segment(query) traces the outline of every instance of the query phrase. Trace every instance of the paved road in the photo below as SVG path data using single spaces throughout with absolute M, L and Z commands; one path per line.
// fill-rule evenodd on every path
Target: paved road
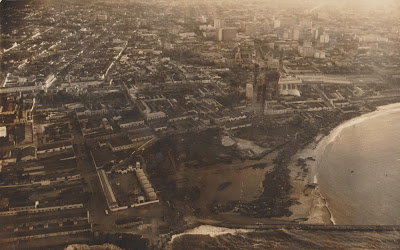
M 92 193 L 89 203 L 90 221 L 93 223 L 97 223 L 101 222 L 103 217 L 105 217 L 105 210 L 108 209 L 106 204 L 107 204 L 97 175 L 96 170 L 91 160 L 90 156 L 89 151 L 85 145 L 85 141 L 81 133 L 79 125 L 76 120 L 71 122 L 72 126 L 73 138 L 74 149 L 77 161 L 78 167 L 82 177 L 88 185 L 87 184 L 88 191 Z

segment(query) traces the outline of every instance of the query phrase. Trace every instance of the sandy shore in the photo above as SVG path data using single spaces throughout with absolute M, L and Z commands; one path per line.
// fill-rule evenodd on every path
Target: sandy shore
M 296 204 L 291 207 L 292 215 L 288 218 L 292 220 L 306 218 L 309 219 L 303 223 L 311 224 L 335 224 L 334 215 L 331 214 L 328 203 L 321 194 L 317 188 L 308 187 L 307 184 L 314 183 L 318 183 L 318 164 L 327 146 L 334 141 L 340 134 L 342 130 L 348 127 L 353 126 L 368 119 L 375 118 L 388 113 L 400 112 L 400 103 L 396 103 L 378 107 L 376 111 L 370 112 L 346 121 L 333 129 L 328 136 L 319 135 L 314 141 L 291 158 L 291 161 L 288 167 L 290 171 L 291 183 L 293 187 L 291 195 L 294 198 L 298 200 L 299 204 Z M 305 167 L 306 171 L 297 164 L 299 158 L 304 159 L 307 166 Z

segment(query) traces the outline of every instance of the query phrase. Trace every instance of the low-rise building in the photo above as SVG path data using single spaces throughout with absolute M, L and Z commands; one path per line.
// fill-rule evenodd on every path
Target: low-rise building
M 146 113 L 145 116 L 146 120 L 149 121 L 153 120 L 166 118 L 166 114 L 164 112 L 160 111 L 158 112 Z
M 27 161 L 31 160 L 36 159 L 37 155 L 36 154 L 36 148 L 31 146 L 27 147 L 26 147 L 20 150 L 19 155 L 21 161 Z
M 234 130 L 242 128 L 251 127 L 252 125 L 252 123 L 250 121 L 246 120 L 239 120 L 235 121 L 224 124 L 223 129 L 229 131 Z
M 154 137 L 155 136 L 151 129 L 147 128 L 145 129 L 137 130 L 130 132 L 128 136 L 129 136 L 130 140 L 134 142 L 144 140 L 150 139 Z
M 72 143 L 68 141 L 66 142 L 59 142 L 48 144 L 47 144 L 37 147 L 37 154 L 42 154 L 51 152 L 55 152 L 64 150 L 68 149 L 72 149 Z
M 135 147 L 135 144 L 129 138 L 125 137 L 117 137 L 109 140 L 108 144 L 110 148 L 113 152 L 130 149 Z
M 136 127 L 142 125 L 144 125 L 144 120 L 130 119 L 126 119 L 128 120 L 123 120 L 120 122 L 119 123 L 120 128 L 124 129 L 127 128 Z

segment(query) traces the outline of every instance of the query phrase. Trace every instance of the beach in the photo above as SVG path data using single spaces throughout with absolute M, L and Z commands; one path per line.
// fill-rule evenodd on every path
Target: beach
M 362 112 L 348 113 L 332 112 L 320 113 L 321 117 L 313 123 L 305 123 L 312 126 L 302 126 L 294 138 L 274 153 L 273 159 L 268 164 L 268 170 L 263 181 L 263 190 L 257 200 L 239 203 L 233 203 L 227 207 L 225 212 L 221 211 L 217 214 L 205 216 L 193 216 L 187 221 L 191 222 L 184 227 L 177 229 L 171 249 L 177 249 L 198 239 L 211 241 L 223 239 L 225 247 L 225 238 L 236 240 L 246 236 L 252 238 L 252 232 L 240 231 L 246 228 L 246 225 L 291 224 L 295 223 L 306 224 L 335 225 L 352 224 L 351 220 L 348 224 L 338 220 L 334 199 L 321 189 L 320 164 L 326 156 L 327 150 L 341 140 L 341 134 L 346 128 L 351 129 L 362 125 L 360 123 L 388 114 L 400 112 L 400 103 L 385 105 L 379 103 Z M 352 243 L 353 239 L 347 239 L 348 233 L 338 233 L 337 237 Z M 295 238 L 303 236 L 298 231 L 284 231 Z M 281 233 L 281 230 L 268 230 L 262 233 L 270 234 Z M 375 234 L 370 237 L 385 238 L 384 234 Z M 270 239 L 259 246 L 263 247 L 269 245 Z M 322 241 L 317 246 L 323 246 L 331 243 Z M 309 246 L 308 238 L 304 238 L 304 246 Z M 240 229 L 239 231 L 231 231 L 229 227 Z M 239 207 L 240 212 L 230 211 Z M 214 190 L 219 185 L 214 185 Z M 231 185 L 226 189 L 234 187 Z M 357 225 L 362 223 L 352 223 Z M 286 235 L 282 235 L 285 240 Z
M 335 215 L 332 213 L 329 202 L 321 193 L 318 184 L 318 169 L 326 148 L 332 145 L 344 129 L 349 127 L 354 126 L 367 120 L 372 119 L 389 114 L 400 112 L 400 103 L 396 103 L 383 106 L 379 106 L 376 111 L 370 112 L 346 121 L 332 129 L 328 136 L 318 135 L 315 141 L 305 147 L 292 157 L 288 167 L 290 171 L 291 183 L 293 187 L 291 194 L 299 203 L 292 206 L 290 209 L 293 214 L 288 219 L 295 220 L 301 218 L 309 218 L 303 223 L 314 224 L 336 224 Z M 303 159 L 306 167 L 301 169 L 298 164 L 299 159 Z M 308 184 L 315 184 L 315 186 L 311 186 Z

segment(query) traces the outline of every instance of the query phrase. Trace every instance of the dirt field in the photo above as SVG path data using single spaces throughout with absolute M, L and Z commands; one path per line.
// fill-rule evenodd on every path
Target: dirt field
M 123 174 L 115 173 L 109 174 L 108 176 L 116 197 L 121 206 L 128 205 L 130 205 L 137 202 L 137 197 L 135 193 L 139 194 L 141 191 L 140 185 L 136 177 L 134 172 L 128 172 L 127 174 Z

